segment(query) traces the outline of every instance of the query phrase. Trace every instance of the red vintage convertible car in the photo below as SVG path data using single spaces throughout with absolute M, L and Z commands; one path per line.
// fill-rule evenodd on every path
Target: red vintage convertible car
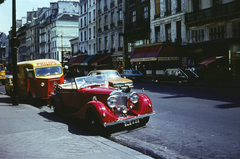
M 81 77 L 75 78 L 73 82 L 65 84 L 55 84 L 55 92 L 51 98 L 51 102 L 50 106 L 52 106 L 55 112 L 65 115 L 82 119 L 85 119 L 89 125 L 93 128 L 101 128 L 111 126 L 111 125 L 122 124 L 125 126 L 129 126 L 135 124 L 144 125 L 149 121 L 150 116 L 154 114 L 151 101 L 149 97 L 145 94 L 141 93 L 132 92 L 128 86 L 119 88 L 118 89 L 110 87 L 109 86 L 107 78 L 105 75 L 99 75 L 95 76 L 91 76 Z

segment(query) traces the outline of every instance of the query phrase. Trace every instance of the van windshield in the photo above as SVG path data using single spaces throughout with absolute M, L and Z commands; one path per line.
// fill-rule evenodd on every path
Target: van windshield
M 35 69 L 36 75 L 37 76 L 45 76 L 52 75 L 61 74 L 62 72 L 62 70 L 60 66 L 56 66 L 52 67 L 48 67 L 38 68 Z

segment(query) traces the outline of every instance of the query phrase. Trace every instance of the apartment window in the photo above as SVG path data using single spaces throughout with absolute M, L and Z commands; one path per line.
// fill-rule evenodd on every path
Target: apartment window
M 96 17 L 95 16 L 96 12 L 94 8 L 93 13 L 93 20 L 94 22 Z
M 177 5 L 176 12 L 181 12 L 181 0 L 177 0 Z
M 84 26 L 86 26 L 86 17 L 84 17 Z
M 88 51 L 90 55 L 91 53 L 91 45 L 89 45 L 89 50 Z
M 91 0 L 89 0 L 89 6 L 91 6 Z
M 102 40 L 103 39 L 99 38 L 99 51 L 103 50 L 102 49 Z
M 123 20 L 123 13 L 121 9 L 119 12 L 119 20 Z
M 115 16 L 114 12 L 111 12 L 111 23 L 114 23 L 115 21 Z
M 165 28 L 166 34 L 165 32 L 166 36 L 166 41 L 170 42 L 171 40 L 171 24 L 167 24 L 166 23 Z
M 236 22 L 238 23 L 234 23 L 233 26 L 233 37 L 236 37 L 234 38 L 240 37 L 240 22 Z
M 143 14 L 144 19 L 148 19 L 148 6 L 145 6 L 143 10 L 144 16 Z
M 87 8 L 86 3 L 84 5 L 84 13 L 85 13 Z
M 96 44 L 94 42 L 93 47 L 93 53 L 95 53 L 96 49 Z
M 160 0 L 155 0 L 155 18 L 159 18 L 160 16 Z
M 84 39 L 86 42 L 86 31 L 84 31 Z
M 91 12 L 89 12 L 89 23 L 91 23 Z
M 99 19 L 99 26 L 101 29 L 102 25 L 102 21 L 100 17 Z
M 212 40 L 223 39 L 224 37 L 224 32 L 225 34 L 224 30 L 224 26 L 218 26 L 216 27 L 212 27 L 210 30 L 210 40 Z
M 93 38 L 95 38 L 95 34 L 96 30 L 94 25 L 93 30 Z
M 166 10 L 166 15 L 171 15 L 171 0 L 165 0 Z
M 108 16 L 106 14 L 105 19 L 105 25 L 108 25 Z
M 83 26 L 83 22 L 81 18 L 80 22 L 81 20 L 81 29 Z
M 111 43 L 112 41 L 111 45 L 112 44 L 111 48 L 115 48 L 115 39 L 114 35 L 111 35 Z
M 222 4 L 222 0 L 212 0 L 211 2 L 213 7 L 218 6 Z
M 119 47 L 123 47 L 123 36 L 119 36 Z
M 132 22 L 136 22 L 136 11 L 133 11 L 132 14 Z
M 89 39 L 91 39 L 91 28 L 89 28 Z
M 106 35 L 105 40 L 105 50 L 108 50 L 108 37 Z
M 82 10 L 82 6 L 80 6 L 80 12 L 82 15 L 83 8 Z
M 204 41 L 204 30 L 202 29 L 198 29 L 200 30 L 193 30 L 192 33 L 192 41 L 193 43 L 200 42 Z
M 83 41 L 83 35 L 81 31 L 81 41 Z
M 155 40 L 156 42 L 160 42 L 160 26 L 156 27 L 155 28 Z

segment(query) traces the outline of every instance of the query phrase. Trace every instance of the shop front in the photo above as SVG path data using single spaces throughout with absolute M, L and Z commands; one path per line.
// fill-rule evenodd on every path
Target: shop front
M 152 75 L 159 74 L 163 73 L 165 69 L 170 68 L 174 68 L 179 67 L 179 57 L 177 51 L 177 46 L 172 44 L 156 43 L 154 44 L 144 45 L 136 47 L 135 48 L 132 53 L 130 57 L 131 67 L 131 69 L 134 69 L 138 70 L 142 72 L 146 67 L 146 76 L 147 76 L 151 77 Z

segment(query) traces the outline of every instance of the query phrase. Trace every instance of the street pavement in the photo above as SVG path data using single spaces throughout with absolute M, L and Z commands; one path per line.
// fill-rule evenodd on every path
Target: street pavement
M 3 159 L 9 158 L 13 159 L 16 158 L 20 159 L 22 158 L 26 159 L 33 158 L 75 158 L 86 159 L 120 159 L 124 158 L 139 159 L 150 159 L 150 157 L 132 149 L 109 140 L 103 137 L 89 133 L 89 132 L 79 129 L 75 126 L 60 117 L 54 116 L 53 113 L 46 111 L 47 110 L 37 108 L 27 104 L 20 104 L 17 106 L 13 106 L 10 97 L 0 92 L 0 158 Z

